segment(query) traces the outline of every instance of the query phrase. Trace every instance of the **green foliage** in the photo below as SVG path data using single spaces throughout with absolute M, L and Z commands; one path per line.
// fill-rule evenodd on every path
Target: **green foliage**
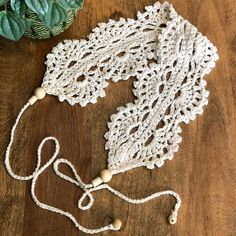
M 63 7 L 56 3 L 53 3 L 50 7 L 50 8 L 46 14 L 41 18 L 45 25 L 46 26 L 49 28 L 50 28 L 63 22 L 64 22 L 67 16 L 67 12 L 66 11 Z
M 20 0 L 10 0 L 10 5 L 12 10 L 15 14 L 20 16 L 24 16 L 26 9 L 26 5 L 24 1 Z
M 46 15 L 46 14 L 49 10 L 51 6 L 52 3 L 51 0 L 25 0 L 25 2 L 29 9 L 36 13 L 37 14 L 42 15 Z
M 7 0 L 0 0 L 0 6 L 1 6 L 7 3 L 9 1 Z
M 83 4 L 83 0 L 0 0 L 0 35 L 4 37 L 14 41 L 19 40 L 26 30 L 34 24 L 35 19 L 31 19 L 27 13 L 31 12 L 35 13 L 38 20 L 40 21 L 49 29 L 65 22 L 67 15 L 67 10 L 77 10 L 82 8 Z
M 1 35 L 8 38 L 12 40 L 17 40 L 23 35 L 24 31 L 24 24 L 22 20 L 11 12 L 1 12 L 0 15 L 0 25 L 5 27 L 1 27 L 0 30 L 0 35 Z
M 83 4 L 83 0 L 58 0 L 59 4 L 65 8 L 68 9 L 75 9 L 82 8 Z

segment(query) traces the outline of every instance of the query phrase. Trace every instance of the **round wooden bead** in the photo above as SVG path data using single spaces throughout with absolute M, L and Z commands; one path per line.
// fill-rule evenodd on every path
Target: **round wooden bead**
M 104 171 L 103 169 L 100 173 L 100 177 L 104 183 L 109 182 L 112 178 L 112 174 L 110 170 L 106 169 Z
M 45 97 L 46 93 L 46 91 L 41 87 L 39 87 L 35 89 L 34 94 L 39 100 L 43 99 Z
M 114 226 L 112 227 L 116 230 L 119 230 L 121 228 L 122 224 L 122 223 L 119 219 L 115 219 L 112 225 Z

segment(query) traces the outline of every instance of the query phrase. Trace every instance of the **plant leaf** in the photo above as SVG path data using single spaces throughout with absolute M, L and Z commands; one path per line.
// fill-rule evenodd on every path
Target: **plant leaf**
M 29 9 L 38 14 L 45 15 L 48 11 L 51 6 L 51 0 L 25 0 L 26 5 L 30 8 Z
M 83 4 L 83 0 L 58 0 L 58 3 L 63 7 L 67 9 L 78 9 L 82 8 Z
M 65 9 L 63 7 L 56 3 L 53 3 L 49 10 L 47 14 L 41 18 L 41 19 L 48 28 L 52 28 L 52 27 L 61 23 L 65 21 L 67 17 L 67 13 Z
M 24 17 L 22 18 L 25 28 L 26 29 L 30 28 L 33 24 L 31 20 Z
M 7 12 L 3 11 L 4 12 L 0 12 L 0 35 L 1 35 L 7 38 L 15 41 L 20 39 L 23 34 L 25 30 L 24 24 L 21 19 L 11 12 Z
M 7 3 L 9 0 L 0 0 L 0 6 L 1 6 Z
M 26 6 L 25 2 L 21 0 L 10 0 L 10 4 L 13 11 L 18 15 L 23 16 L 25 14 Z

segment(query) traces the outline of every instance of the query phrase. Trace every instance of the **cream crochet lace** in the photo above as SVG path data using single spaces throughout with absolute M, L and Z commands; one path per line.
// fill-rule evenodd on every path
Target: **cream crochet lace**
M 202 114 L 204 105 L 208 103 L 208 93 L 203 76 L 211 71 L 218 57 L 216 49 L 210 41 L 197 30 L 194 26 L 177 14 L 172 5 L 166 2 L 162 4 L 157 2 L 152 6 L 145 7 L 145 13 L 138 13 L 136 20 L 122 18 L 118 21 L 110 20 L 106 23 L 99 24 L 88 37 L 88 40 L 66 40 L 58 44 L 47 57 L 46 63 L 47 67 L 42 86 L 46 93 L 57 96 L 61 102 L 65 100 L 72 105 L 79 103 L 82 107 L 89 103 L 96 103 L 98 97 L 105 97 L 105 89 L 108 85 L 108 80 L 117 81 L 136 77 L 133 92 L 136 98 L 133 102 L 117 109 L 117 113 L 112 115 L 108 125 L 109 131 L 104 135 L 107 141 L 105 147 L 109 151 L 108 162 L 108 169 L 114 175 L 137 167 L 144 166 L 150 169 L 163 166 L 165 160 L 171 160 L 181 141 L 181 132 L 180 123 L 195 119 L 196 114 Z M 20 113 L 11 133 L 11 141 L 6 152 L 6 164 L 8 172 L 15 178 L 23 180 L 33 179 L 32 188 L 32 196 L 38 206 L 62 214 L 71 219 L 78 228 L 87 233 L 95 233 L 110 229 L 115 230 L 112 225 L 92 230 L 81 227 L 72 215 L 59 209 L 40 203 L 34 193 L 35 182 L 37 178 L 54 160 L 59 150 L 59 144 L 56 138 L 52 137 L 45 138 L 40 145 L 38 152 L 38 165 L 32 176 L 24 177 L 17 176 L 12 172 L 9 162 L 9 155 L 16 126 L 22 114 L 31 104 L 27 103 Z M 93 199 L 91 192 L 105 188 L 124 200 L 136 204 L 143 203 L 156 197 L 167 194 L 174 196 L 177 202 L 172 214 L 177 217 L 177 213 L 181 201 L 178 194 L 169 190 L 156 193 L 142 199 L 131 199 L 115 190 L 105 183 L 97 186 L 83 184 L 73 165 L 65 159 L 59 159 L 53 164 L 56 174 L 82 188 L 85 192 L 79 202 L 79 207 L 84 210 L 92 206 Z M 56 144 L 56 150 L 48 165 L 40 168 L 41 149 L 46 140 L 53 140 Z M 76 181 L 58 171 L 58 167 L 60 163 L 67 164 L 75 174 Z M 85 206 L 81 205 L 85 197 L 89 197 L 90 203 Z
M 208 92 L 205 88 L 206 84 L 202 77 L 214 67 L 217 56 L 216 49 L 208 39 L 197 31 L 195 27 L 176 13 L 173 7 L 167 3 L 161 4 L 157 2 L 154 6 L 147 6 L 145 13 L 138 13 L 137 20 L 123 18 L 118 21 L 111 20 L 107 23 L 102 23 L 88 36 L 88 40 L 66 40 L 55 47 L 47 57 L 47 69 L 42 86 L 48 94 L 58 95 L 60 101 L 66 100 L 72 105 L 79 103 L 82 107 L 89 103 L 95 103 L 98 97 L 105 97 L 104 88 L 108 85 L 107 80 L 116 81 L 129 79 L 132 75 L 136 77 L 133 93 L 136 97 L 134 102 L 118 108 L 116 114 L 111 115 L 111 120 L 108 124 L 109 132 L 104 135 L 107 140 L 106 147 L 109 151 L 108 166 L 115 173 L 126 171 L 135 167 L 144 166 L 148 168 L 161 167 L 166 159 L 172 159 L 173 155 L 178 149 L 178 144 L 181 140 L 179 123 L 183 122 L 187 123 L 195 118 L 196 114 L 202 114 L 203 106 L 207 104 Z

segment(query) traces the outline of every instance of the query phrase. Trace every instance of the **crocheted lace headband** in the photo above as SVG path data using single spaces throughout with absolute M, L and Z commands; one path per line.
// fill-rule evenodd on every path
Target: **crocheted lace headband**
M 178 149 L 181 139 L 180 135 L 181 131 L 179 124 L 183 122 L 187 123 L 195 118 L 196 114 L 202 114 L 204 105 L 208 103 L 208 92 L 205 88 L 206 84 L 202 77 L 211 71 L 218 57 L 216 49 L 208 39 L 204 36 L 191 24 L 176 13 L 172 6 L 166 2 L 162 4 L 158 3 L 147 7 L 145 13 L 138 13 L 136 20 L 122 18 L 118 21 L 110 20 L 106 23 L 99 24 L 88 37 L 88 40 L 66 40 L 58 44 L 47 57 L 47 69 L 41 87 L 36 89 L 33 95 L 19 113 L 11 132 L 10 142 L 6 152 L 5 163 L 7 170 L 12 177 L 19 180 L 32 180 L 31 190 L 32 198 L 39 207 L 61 214 L 70 219 L 79 230 L 88 233 L 96 233 L 108 230 L 118 230 L 121 226 L 121 220 L 116 220 L 110 224 L 97 229 L 89 229 L 80 225 L 72 214 L 58 208 L 40 202 L 35 193 L 35 185 L 39 175 L 52 164 L 57 175 L 81 188 L 84 192 L 78 202 L 78 207 L 83 210 L 90 209 L 94 200 L 91 192 L 106 189 L 129 203 L 138 204 L 144 203 L 162 195 L 171 195 L 176 199 L 176 203 L 169 218 L 169 223 L 174 224 L 177 220 L 177 213 L 181 203 L 181 199 L 178 194 L 170 190 L 158 192 L 141 199 L 132 199 L 117 191 L 107 184 L 111 179 L 113 175 L 141 166 L 151 169 L 162 166 L 165 160 L 171 160 Z M 107 81 L 111 79 L 113 81 L 126 80 L 135 75 L 137 80 L 133 83 L 133 92 L 136 98 L 133 102 L 118 108 L 116 114 L 111 115 L 111 120 L 108 124 L 109 131 L 104 135 L 107 141 L 105 147 L 108 151 L 108 166 L 99 176 L 92 180 L 90 184 L 85 184 L 80 178 L 71 162 L 63 158 L 55 160 L 59 151 L 59 141 L 54 137 L 47 137 L 40 143 L 37 153 L 37 165 L 32 175 L 28 176 L 15 175 L 11 168 L 9 159 L 10 151 L 13 142 L 15 130 L 20 119 L 25 110 L 37 101 L 43 99 L 46 94 L 56 95 L 61 102 L 65 100 L 72 105 L 79 103 L 82 107 L 89 103 L 96 103 L 98 97 L 105 97 L 104 88 L 108 85 Z M 55 152 L 48 162 L 41 167 L 41 149 L 48 140 L 55 141 Z M 69 165 L 74 174 L 74 179 L 58 171 L 59 164 Z M 86 197 L 90 202 L 86 205 L 81 204 Z

